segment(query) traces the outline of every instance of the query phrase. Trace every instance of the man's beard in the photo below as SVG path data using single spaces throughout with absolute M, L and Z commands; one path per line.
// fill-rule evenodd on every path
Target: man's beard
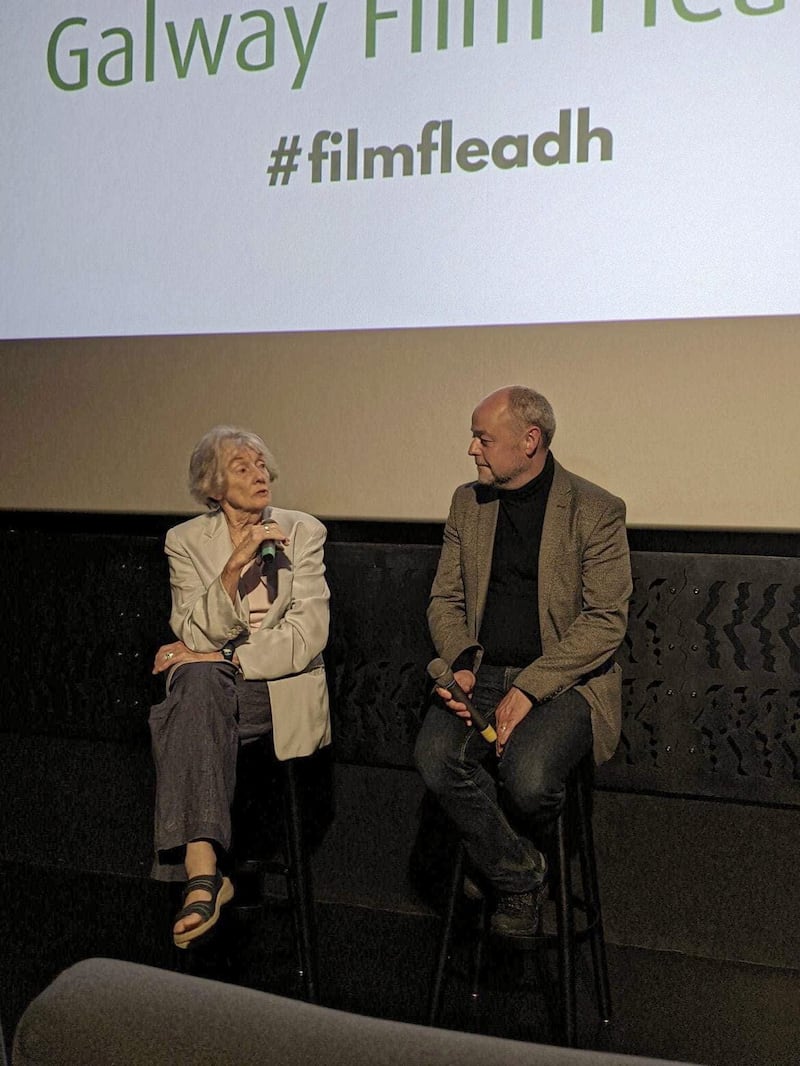
M 490 484 L 499 489 L 503 489 L 513 480 L 521 474 L 526 472 L 526 467 L 521 465 L 505 474 L 500 475 L 496 474 L 491 469 L 487 468 L 491 478 Z

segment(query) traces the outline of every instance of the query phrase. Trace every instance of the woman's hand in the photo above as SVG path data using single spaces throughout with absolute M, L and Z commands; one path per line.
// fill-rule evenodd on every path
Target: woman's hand
M 175 666 L 191 662 L 224 661 L 221 653 L 217 651 L 209 652 L 197 652 L 190 650 L 181 640 L 161 646 L 156 653 L 152 673 L 157 675 Z
M 248 524 L 241 530 L 231 534 L 236 537 L 234 550 L 227 563 L 225 568 L 236 573 L 237 579 L 241 570 L 245 567 L 254 559 L 265 542 L 271 542 L 282 545 L 288 543 L 288 538 L 279 525 L 273 519 L 265 523 Z
M 283 545 L 288 543 L 288 538 L 276 521 L 270 520 L 265 523 L 250 523 L 235 532 L 231 529 L 231 536 L 235 544 L 234 550 L 222 571 L 221 580 L 232 602 L 235 602 L 241 571 L 250 564 L 259 552 L 263 544 L 267 542 Z

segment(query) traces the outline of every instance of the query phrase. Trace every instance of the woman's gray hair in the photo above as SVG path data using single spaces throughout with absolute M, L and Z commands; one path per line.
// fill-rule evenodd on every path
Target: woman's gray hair
M 234 426 L 218 425 L 209 430 L 196 445 L 191 456 L 189 466 L 189 491 L 198 502 L 212 509 L 219 508 L 219 498 L 224 494 L 225 486 L 224 454 L 230 445 L 249 448 L 264 459 L 272 483 L 278 478 L 278 469 L 275 459 L 260 436 L 254 433 Z
M 508 393 L 508 408 L 511 415 L 519 421 L 521 428 L 527 429 L 530 425 L 536 426 L 540 429 L 545 447 L 549 448 L 556 429 L 556 420 L 551 404 L 543 395 L 530 388 L 522 386 L 511 386 Z

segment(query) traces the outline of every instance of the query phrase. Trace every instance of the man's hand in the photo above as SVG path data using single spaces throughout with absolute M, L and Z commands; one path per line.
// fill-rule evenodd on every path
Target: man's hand
M 472 724 L 469 712 L 464 704 L 454 699 L 449 691 L 445 688 L 437 687 L 435 691 L 449 709 L 459 716 L 463 718 L 468 725 Z M 454 672 L 454 678 L 456 682 L 467 696 L 471 696 L 476 683 L 476 676 L 472 671 L 464 669 Z
M 495 725 L 498 736 L 496 744 L 497 755 L 501 754 L 513 730 L 531 710 L 533 703 L 531 699 L 519 689 L 512 687 L 503 697 L 496 708 Z

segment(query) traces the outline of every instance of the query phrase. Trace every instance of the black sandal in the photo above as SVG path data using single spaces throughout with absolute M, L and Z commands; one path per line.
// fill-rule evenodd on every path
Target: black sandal
M 173 933 L 174 944 L 180 948 L 185 948 L 194 940 L 208 932 L 217 922 L 222 906 L 233 898 L 234 892 L 231 881 L 218 871 L 214 874 L 197 876 L 188 880 L 184 890 L 183 900 L 193 891 L 204 890 L 211 894 L 211 899 L 196 901 L 182 908 L 175 917 L 175 923 L 188 916 L 196 914 L 203 919 L 200 924 L 181 933 Z

